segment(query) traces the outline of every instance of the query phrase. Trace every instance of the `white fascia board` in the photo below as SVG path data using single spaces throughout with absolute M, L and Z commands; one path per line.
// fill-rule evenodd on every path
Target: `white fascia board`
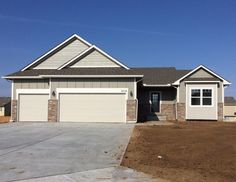
M 131 77 L 129 78 L 139 77 L 143 77 L 143 75 L 41 75 L 37 76 L 13 76 L 1 77 L 4 79 L 34 79 L 51 78 L 127 78 Z
M 128 70 L 129 68 L 130 70 L 130 68 L 126 66 L 114 58 L 112 57 L 108 54 L 99 48 L 95 46 L 93 47 L 99 52 L 107 57 L 117 64 L 124 68 Z
M 100 65 L 102 66 L 71 66 L 71 68 L 116 68 L 120 66 L 117 65 L 112 65 L 110 66 L 106 65 L 108 66 L 104 66 Z
M 5 79 L 39 79 L 43 77 L 40 76 L 6 76 L 1 78 Z
M 49 96 L 50 92 L 50 89 L 16 89 L 16 99 L 18 100 L 20 94 L 48 94 Z
M 173 83 L 173 85 L 179 85 L 181 80 L 182 80 L 190 75 L 200 69 L 203 69 L 207 71 L 218 78 L 222 80 L 223 80 L 223 84 L 225 85 L 229 85 L 232 84 L 220 76 L 209 69 L 202 65 L 201 65 L 199 66 L 188 73 Z
M 93 46 L 91 44 L 84 39 L 78 35 L 77 34 L 73 34 L 72 37 L 75 37 L 82 42 L 89 46 Z
M 60 70 L 64 68 L 68 65 L 72 63 L 76 60 L 78 59 L 91 50 L 94 49 L 94 46 L 92 46 L 90 47 L 75 57 L 73 58 L 69 61 L 64 64 L 57 69 Z
M 120 78 L 135 77 L 143 77 L 143 75 L 41 75 L 41 77 L 46 78 Z
M 144 87 L 171 87 L 171 84 L 162 84 L 164 85 L 158 84 L 160 85 L 156 84 L 143 84 Z
M 220 81 L 183 81 L 186 83 L 220 83 Z
M 81 41 L 87 45 L 90 46 L 92 45 L 86 41 L 79 36 L 75 34 L 73 35 L 64 41 L 60 44 L 53 48 L 43 55 L 27 66 L 22 69 L 21 71 L 24 71 L 33 65 L 38 62 L 45 57 L 57 49 L 62 46 L 69 41 L 74 38 L 75 38 Z
M 59 98 L 59 94 L 67 93 L 68 94 L 73 94 L 78 93 L 76 94 L 83 93 L 102 93 L 100 94 L 117 93 L 126 94 L 126 99 L 128 99 L 128 89 L 126 88 L 57 88 L 56 91 L 56 96 L 58 100 Z

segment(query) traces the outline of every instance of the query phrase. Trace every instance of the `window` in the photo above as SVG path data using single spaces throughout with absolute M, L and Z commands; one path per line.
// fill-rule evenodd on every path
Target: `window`
M 192 89 L 191 92 L 191 105 L 200 105 L 200 101 L 201 97 L 200 92 L 201 94 L 200 90 L 201 91 L 200 89 Z
M 191 89 L 191 106 L 212 106 L 212 89 Z
M 210 89 L 204 89 L 202 90 L 203 94 L 202 101 L 203 105 L 206 105 L 211 106 L 212 104 L 212 90 Z

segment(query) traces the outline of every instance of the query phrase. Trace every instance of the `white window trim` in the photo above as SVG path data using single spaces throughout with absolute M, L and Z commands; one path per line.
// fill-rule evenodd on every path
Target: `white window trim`
M 49 100 L 50 98 L 50 89 L 16 89 L 16 100 L 18 100 L 20 94 L 36 94 L 34 95 L 41 94 L 48 94 L 49 96 Z
M 151 114 L 151 95 L 154 93 L 159 93 L 160 95 L 160 105 L 159 112 L 156 112 L 160 114 L 162 110 L 161 108 L 162 102 L 162 92 L 160 91 L 150 91 L 149 93 L 149 97 L 150 111 Z
M 108 93 L 112 93 L 110 94 L 115 93 L 113 94 L 118 93 L 125 94 L 126 98 L 127 101 L 128 99 L 128 89 L 126 88 L 57 88 L 56 91 L 56 98 L 59 99 L 59 95 L 65 93 L 75 93 L 73 94 L 78 93 L 76 94 L 83 93 L 99 93 L 103 94 Z
M 214 94 L 215 96 L 214 91 L 215 90 L 211 87 L 199 87 L 195 86 L 197 87 L 189 87 L 189 100 L 188 100 L 190 108 L 191 107 L 204 107 L 208 108 L 210 107 L 214 107 Z M 192 90 L 195 90 L 198 89 L 200 90 L 200 105 L 192 105 L 191 101 L 192 97 L 191 92 L 192 94 Z M 211 101 L 211 105 L 203 105 L 203 98 L 211 98 L 209 97 L 203 97 L 203 91 L 204 89 L 208 89 L 212 91 Z

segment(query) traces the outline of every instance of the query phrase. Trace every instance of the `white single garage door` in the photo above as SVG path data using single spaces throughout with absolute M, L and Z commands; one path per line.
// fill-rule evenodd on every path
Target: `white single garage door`
M 23 94 L 19 95 L 19 101 L 18 99 L 19 105 L 19 121 L 33 121 L 31 122 L 40 121 L 40 122 L 45 121 L 45 123 L 48 119 L 48 103 L 49 95 L 29 94 Z
M 83 94 L 60 94 L 60 121 L 65 122 L 125 122 L 126 116 L 126 103 L 125 94 L 93 94 L 95 93 L 89 94 Z

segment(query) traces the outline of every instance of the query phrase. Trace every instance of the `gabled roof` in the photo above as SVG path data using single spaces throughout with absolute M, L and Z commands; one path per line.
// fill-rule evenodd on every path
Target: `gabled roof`
M 130 69 L 128 67 L 117 60 L 108 54 L 97 47 L 97 46 L 94 45 L 90 47 L 80 54 L 66 63 L 57 69 L 60 70 L 67 67 L 68 66 L 70 66 L 74 64 L 80 60 L 80 58 L 81 58 L 91 51 L 94 50 L 98 51 L 100 53 L 111 60 L 111 61 L 120 66 L 126 69 Z
M 199 66 L 183 76 L 173 83 L 173 85 L 179 85 L 182 80 L 183 80 L 194 73 L 200 69 L 202 69 L 206 71 L 220 80 L 223 81 L 224 86 L 225 85 L 230 85 L 231 83 L 226 80 L 211 70 L 202 65 Z
M 92 50 L 96 50 L 100 53 L 108 58 L 113 62 L 118 65 L 126 69 L 130 69 L 128 67 L 117 60 L 94 45 L 93 45 L 89 43 L 79 36 L 75 34 L 70 37 L 57 46 L 52 49 L 37 59 L 33 62 L 22 69 L 21 71 L 24 71 L 32 67 L 32 66 L 36 66 L 42 63 L 47 57 L 52 55 L 76 39 L 79 40 L 88 46 L 89 46 L 87 49 L 70 60 L 69 60 L 64 64 L 62 65 L 58 68 L 59 70 L 64 68 L 68 66 L 69 65 L 71 65 L 79 60 L 79 58 L 80 58 L 85 55 Z
M 9 97 L 0 97 L 0 107 L 2 107 L 9 103 L 10 101 L 11 103 L 11 98 Z
M 42 60 L 46 57 L 56 52 L 66 45 L 74 40 L 77 40 L 75 39 L 79 40 L 85 44 L 89 46 L 91 46 L 91 44 L 76 34 L 75 34 L 71 36 L 64 41 L 60 44 L 53 48 L 43 55 L 35 60 L 35 61 L 31 63 L 22 69 L 21 71 L 25 71 L 26 70 L 34 65 L 41 63 Z

